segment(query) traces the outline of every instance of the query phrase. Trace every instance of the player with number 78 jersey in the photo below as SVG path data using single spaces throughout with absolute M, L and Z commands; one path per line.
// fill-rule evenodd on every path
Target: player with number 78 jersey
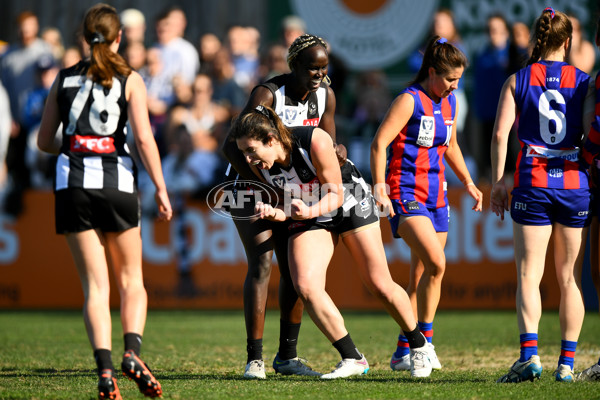
M 62 121 L 69 122 L 63 125 L 63 137 L 62 152 L 57 159 L 55 191 L 71 187 L 90 189 L 115 188 L 128 193 L 134 193 L 135 167 L 126 144 L 127 102 L 125 97 L 126 77 L 118 75 L 113 76 L 111 89 L 104 87 L 87 76 L 88 63 L 80 62 L 74 66 L 61 71 L 58 77 L 58 86 L 57 97 Z

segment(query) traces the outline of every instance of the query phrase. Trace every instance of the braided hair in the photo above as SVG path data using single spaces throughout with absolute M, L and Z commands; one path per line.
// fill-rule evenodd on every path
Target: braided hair
M 324 40 L 316 35 L 308 34 L 303 34 L 295 39 L 291 45 L 288 51 L 287 63 L 291 70 L 293 70 L 293 64 L 299 53 L 308 48 L 319 45 L 323 47 L 327 54 L 327 46 Z
M 528 66 L 542 59 L 552 52 L 561 47 L 566 41 L 572 37 L 572 25 L 568 17 L 562 12 L 554 10 L 548 6 L 542 13 L 535 23 L 534 34 L 532 37 L 533 50 L 530 58 L 527 63 Z

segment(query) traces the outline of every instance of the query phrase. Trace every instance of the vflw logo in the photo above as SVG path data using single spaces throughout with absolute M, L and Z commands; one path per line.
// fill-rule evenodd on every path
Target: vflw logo
M 284 120 L 289 123 L 291 123 L 296 119 L 297 115 L 297 110 L 295 109 L 285 109 L 284 112 Z
M 272 177 L 272 181 L 275 186 L 282 189 L 284 188 L 286 183 L 286 179 L 282 176 L 279 175 L 277 176 Z
M 417 140 L 417 145 L 425 147 L 432 147 L 435 135 L 435 121 L 434 117 L 428 116 L 422 116 L 420 121 L 419 134 Z

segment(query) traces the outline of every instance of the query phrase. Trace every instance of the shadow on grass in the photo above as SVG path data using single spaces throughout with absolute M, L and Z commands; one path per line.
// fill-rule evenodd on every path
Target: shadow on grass
M 491 382 L 490 380 L 482 377 L 478 377 L 461 375 L 453 377 L 436 377 L 424 378 L 396 377 L 371 375 L 334 380 L 338 382 L 343 381 L 352 384 L 359 384 L 365 382 L 403 384 L 447 384 L 482 383 Z M 185 380 L 216 381 L 227 381 L 250 382 L 255 381 L 260 382 L 264 380 L 250 379 L 246 379 L 238 373 L 175 373 L 155 373 L 155 375 L 160 382 Z M 333 381 L 326 380 L 322 380 L 318 378 L 305 376 L 293 376 L 267 375 L 267 379 L 263 382 L 323 382 L 323 385 Z
M 0 372 L 0 377 L 12 378 L 19 377 L 54 377 L 52 376 L 61 377 L 86 376 L 91 376 L 96 377 L 97 375 L 96 370 L 84 369 L 64 369 L 60 370 L 52 368 L 43 368 L 27 370 L 12 368 L 3 368 Z M 11 373 L 4 373 L 9 372 Z

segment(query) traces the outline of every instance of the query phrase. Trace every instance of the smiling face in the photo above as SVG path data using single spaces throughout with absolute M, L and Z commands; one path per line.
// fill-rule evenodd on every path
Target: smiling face
M 297 57 L 293 65 L 293 72 L 295 75 L 299 86 L 309 92 L 314 92 L 319 88 L 321 83 L 327 74 L 328 70 L 328 56 L 326 51 L 321 45 L 316 45 L 303 50 Z
M 451 92 L 457 89 L 459 80 L 460 80 L 464 71 L 464 67 L 461 66 L 450 70 L 447 74 L 437 74 L 432 66 L 429 70 L 429 87 L 430 95 L 440 98 L 444 98 L 450 95 Z
M 257 139 L 253 139 L 247 136 L 244 136 L 235 140 L 238 148 L 243 154 L 247 163 L 255 166 L 260 169 L 270 169 L 278 159 L 277 145 L 274 145 L 278 142 L 272 137 L 266 144 Z

